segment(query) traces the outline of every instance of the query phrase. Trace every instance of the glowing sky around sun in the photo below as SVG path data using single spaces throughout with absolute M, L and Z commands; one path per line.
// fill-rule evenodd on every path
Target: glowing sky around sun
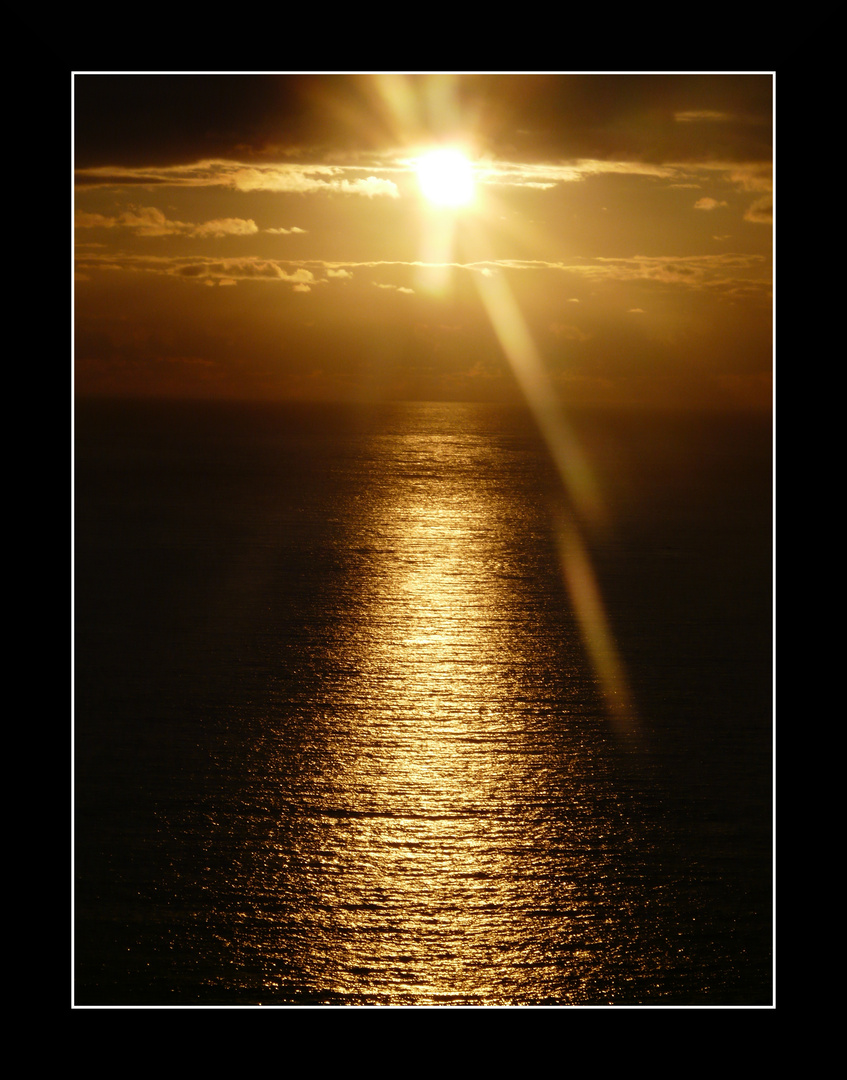
M 457 149 L 448 147 L 429 151 L 422 156 L 416 166 L 421 190 L 424 196 L 435 205 L 456 207 L 466 205 L 472 201 L 475 189 L 472 164 L 466 155 Z
M 543 76 L 403 75 L 353 76 L 75 76 L 75 379 L 78 394 L 321 399 L 426 398 L 519 399 L 522 390 L 503 337 L 519 332 L 550 392 L 576 404 L 769 405 L 772 373 L 772 79 L 770 75 Z M 500 327 L 493 297 L 501 297 L 520 325 Z

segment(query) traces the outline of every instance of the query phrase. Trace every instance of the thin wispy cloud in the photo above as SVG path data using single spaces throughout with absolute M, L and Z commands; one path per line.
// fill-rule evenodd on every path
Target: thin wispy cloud
M 76 170 L 76 181 L 79 188 L 128 186 L 188 188 L 219 187 L 245 192 L 338 193 L 370 197 L 381 196 L 396 198 L 400 195 L 396 185 L 391 179 L 368 175 L 362 176 L 363 169 L 339 166 L 278 164 L 272 165 L 247 165 L 234 161 L 201 161 L 187 165 L 118 168 L 100 167 Z
M 481 262 L 428 263 L 418 260 L 377 260 L 339 264 L 320 260 L 292 260 L 249 257 L 223 259 L 199 256 L 147 256 L 131 254 L 114 255 L 90 251 L 77 258 L 77 271 L 89 274 L 99 271 L 123 271 L 173 275 L 189 279 L 229 279 L 247 282 L 261 280 L 317 283 L 316 274 L 323 274 L 327 280 L 345 281 L 353 278 L 353 270 L 386 267 L 414 270 L 425 268 L 450 269 L 485 275 L 496 273 L 557 273 L 596 281 L 623 282 L 639 280 L 693 288 L 725 287 L 734 282 L 770 288 L 769 265 L 764 256 L 729 253 L 689 256 L 639 256 L 566 261 L 504 259 Z M 411 288 L 389 283 L 375 283 L 380 289 L 413 292 Z M 579 304 L 579 298 L 570 297 L 568 303 Z
M 396 285 L 389 283 L 383 283 L 375 282 L 374 284 L 378 289 L 393 291 L 406 294 L 414 294 L 415 290 L 409 287 Z
M 365 164 L 244 163 L 234 160 L 207 160 L 172 166 L 131 167 L 95 167 L 79 169 L 75 173 L 77 187 L 159 187 L 188 188 L 219 187 L 242 192 L 315 193 L 397 198 L 402 194 L 396 180 L 415 175 L 417 160 L 387 155 Z M 769 167 L 761 162 L 748 164 L 703 162 L 665 163 L 609 159 L 584 159 L 555 163 L 533 163 L 483 158 L 472 164 L 476 184 L 544 190 L 602 175 L 653 177 L 673 183 L 685 183 L 700 170 L 724 172 L 747 190 L 761 190 L 769 181 Z
M 253 220 L 234 217 L 213 220 L 197 224 L 170 219 L 160 210 L 154 207 L 133 207 L 117 215 L 109 216 L 93 213 L 77 213 L 74 226 L 84 229 L 93 228 L 126 229 L 138 236 L 157 237 L 172 236 L 213 237 L 217 238 L 235 235 L 243 236 L 256 234 L 260 231 Z
M 719 123 L 730 122 L 734 118 L 727 113 L 714 110 L 690 110 L 678 112 L 674 114 L 674 121 L 681 123 L 694 123 L 698 122 Z

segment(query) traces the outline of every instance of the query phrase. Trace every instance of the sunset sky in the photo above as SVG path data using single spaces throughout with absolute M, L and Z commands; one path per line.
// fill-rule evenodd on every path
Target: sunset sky
M 515 399 L 532 390 L 575 404 L 768 407 L 772 393 L 772 75 L 768 74 L 77 75 L 73 76 L 75 193 L 75 385 L 79 394 L 282 400 Z M 418 165 L 430 151 L 450 147 L 465 157 L 472 183 L 445 206 L 424 194 Z

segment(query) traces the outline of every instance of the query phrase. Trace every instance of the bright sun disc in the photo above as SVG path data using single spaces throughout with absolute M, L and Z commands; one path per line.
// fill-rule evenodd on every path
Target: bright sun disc
M 430 152 L 419 160 L 417 168 L 418 179 L 422 191 L 426 198 L 437 205 L 448 206 L 460 206 L 468 204 L 473 199 L 474 189 L 473 175 L 471 163 L 461 152 L 451 149 L 441 149 Z

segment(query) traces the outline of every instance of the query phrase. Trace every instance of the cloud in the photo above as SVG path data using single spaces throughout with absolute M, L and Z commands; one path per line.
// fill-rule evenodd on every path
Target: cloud
M 755 200 L 747 210 L 744 215 L 745 220 L 753 223 L 770 225 L 773 221 L 773 201 L 772 196 L 763 196 L 762 198 Z
M 719 201 L 711 197 L 703 197 L 694 204 L 694 208 L 700 210 L 710 211 L 720 207 L 728 205 L 726 201 Z
M 259 231 L 254 221 L 249 219 L 233 218 L 218 219 L 199 224 L 170 220 L 158 208 L 135 206 L 111 218 L 100 214 L 78 213 L 75 218 L 76 228 L 126 228 L 138 236 L 158 237 L 180 235 L 186 235 L 199 238 L 210 237 L 219 238 L 228 235 L 252 235 Z
M 399 198 L 399 190 L 393 181 L 378 178 L 370 175 L 365 179 L 352 181 L 342 180 L 338 188 L 346 193 L 360 194 L 370 197 L 385 195 L 394 198 Z
M 129 229 L 139 236 L 167 236 L 186 232 L 191 230 L 193 226 L 186 223 L 168 220 L 163 212 L 154 207 L 134 207 L 118 216 L 117 222 L 119 226 Z
M 408 294 L 414 294 L 415 290 L 411 288 L 403 286 L 398 286 L 386 283 L 374 283 L 376 287 L 385 290 L 390 290 Z
M 184 280 L 195 281 L 205 284 L 232 284 L 249 281 L 271 281 L 312 286 L 321 283 L 308 268 L 279 261 L 254 257 L 215 259 L 199 256 L 168 257 L 128 255 L 101 257 L 91 254 L 77 259 L 77 267 L 80 272 L 88 274 L 96 270 L 143 273 L 177 277 Z
M 704 110 L 691 110 L 678 112 L 674 114 L 674 120 L 681 123 L 702 122 L 727 122 L 733 119 L 728 113 L 711 110 Z
M 550 331 L 557 337 L 568 341 L 579 342 L 584 342 L 589 340 L 592 336 L 573 324 L 555 323 L 550 324 Z
M 109 254 L 90 250 L 76 255 L 77 273 L 90 275 L 98 271 L 128 271 L 167 274 L 196 279 L 231 277 L 239 281 L 268 280 L 316 285 L 352 277 L 356 269 L 384 267 L 453 267 L 459 271 L 489 275 L 496 273 L 551 272 L 585 280 L 612 282 L 644 281 L 689 288 L 727 291 L 740 290 L 747 294 L 767 294 L 772 287 L 770 261 L 765 255 L 729 253 L 689 256 L 663 256 L 601 257 L 568 261 L 522 260 L 497 260 L 467 263 L 429 263 L 405 260 L 374 260 L 341 264 L 323 260 L 288 260 L 251 257 L 221 259 L 202 256 L 165 257 Z M 377 288 L 413 293 L 411 288 L 375 282 Z M 326 278 L 315 278 L 314 272 L 324 273 Z M 766 211 L 764 207 L 756 212 L 761 215 Z
M 264 167 L 237 167 L 227 178 L 222 175 L 221 180 L 243 192 L 261 190 L 279 192 L 312 193 L 328 193 L 337 192 L 371 198 L 379 196 L 399 198 L 400 192 L 393 180 L 380 178 L 373 175 L 349 178 L 345 173 L 362 171 L 361 169 L 344 166 L 268 166 Z
M 191 230 L 191 235 L 198 237 L 210 236 L 215 237 L 221 237 L 227 235 L 251 235 L 259 231 L 254 221 L 237 218 L 226 218 L 213 220 L 197 226 Z
M 773 165 L 767 160 L 742 162 L 703 160 L 652 162 L 633 160 L 579 158 L 567 163 L 546 164 L 499 161 L 482 162 L 474 166 L 474 178 L 480 184 L 549 189 L 565 183 L 583 182 L 595 177 L 614 176 L 655 179 L 668 182 L 669 186 L 696 188 L 723 179 L 742 191 L 772 191 Z
M 244 192 L 262 191 L 284 193 L 341 193 L 371 198 L 379 196 L 398 198 L 400 193 L 396 183 L 385 174 L 413 175 L 417 167 L 417 159 L 385 156 L 366 164 L 249 164 L 232 160 L 204 160 L 190 164 L 144 167 L 94 167 L 75 171 L 78 187 L 128 186 L 221 187 Z M 628 160 L 576 159 L 570 162 L 546 164 L 484 159 L 474 164 L 474 179 L 478 184 L 519 187 L 547 190 L 564 183 L 578 182 L 592 176 L 615 174 L 683 181 L 690 173 L 692 165 L 660 164 Z
M 265 229 L 264 231 L 271 234 L 281 234 L 285 235 L 290 234 L 304 234 L 308 231 L 295 226 L 290 228 L 286 228 L 282 227 Z
M 723 253 L 714 255 L 603 257 L 565 261 L 524 260 L 499 260 L 484 264 L 480 263 L 458 264 L 460 268 L 479 271 L 484 265 L 500 271 L 522 272 L 527 271 L 554 271 L 581 278 L 621 282 L 641 280 L 700 288 L 715 286 L 725 287 L 731 282 L 770 287 L 770 265 L 766 255 Z
M 187 187 L 225 187 L 243 192 L 264 191 L 286 193 L 337 192 L 354 195 L 399 197 L 399 190 L 393 181 L 372 175 L 361 177 L 362 171 L 374 172 L 378 168 L 372 165 L 366 169 L 358 166 L 290 164 L 248 165 L 232 160 L 205 160 L 183 165 L 140 167 L 98 167 L 76 170 L 76 182 L 79 187 L 150 186 Z
M 272 260 L 248 259 L 228 259 L 215 261 L 183 261 L 173 260 L 174 264 L 164 272 L 185 278 L 192 278 L 204 281 L 225 281 L 229 284 L 239 281 L 253 281 L 260 280 L 284 282 L 308 287 L 316 283 L 314 275 L 303 267 L 290 274 Z
M 571 269 L 590 277 L 602 277 L 620 281 L 645 280 L 694 288 L 717 288 L 724 290 L 734 285 L 757 290 L 770 288 L 770 272 L 769 261 L 765 256 L 727 253 L 713 255 L 649 257 L 643 256 L 616 259 L 600 258 L 594 263 Z
M 604 174 L 621 174 L 665 178 L 673 178 L 678 175 L 679 166 L 663 166 L 641 162 L 591 159 L 578 159 L 568 164 L 545 164 L 498 161 L 486 161 L 474 166 L 474 178 L 477 183 L 504 186 L 514 186 L 541 189 L 550 189 L 562 183 L 570 183 L 582 181 L 589 177 Z
M 243 192 L 260 191 L 303 193 L 324 190 L 331 188 L 331 179 L 337 171 L 330 166 L 313 166 L 309 167 L 280 165 L 266 166 L 245 166 L 235 162 L 215 162 L 205 182 L 209 186 L 220 186 L 231 187 Z
M 739 190 L 749 192 L 771 192 L 773 187 L 773 167 L 771 161 L 728 162 L 724 161 L 700 162 L 696 168 L 707 173 L 723 173 L 725 178 Z
M 93 213 L 77 212 L 74 221 L 76 228 L 110 228 L 118 225 L 118 219 L 113 217 L 108 217 L 98 213 Z
M 414 176 L 418 159 L 388 152 L 370 155 L 370 161 L 324 163 L 250 162 L 226 159 L 203 159 L 189 164 L 82 168 L 76 171 L 77 187 L 162 186 L 177 188 L 217 187 L 246 193 L 263 192 L 303 194 L 338 194 L 370 198 L 400 198 L 400 190 L 394 178 Z M 675 185 L 694 186 L 706 180 L 725 179 L 743 191 L 771 191 L 773 170 L 770 161 L 688 160 L 643 161 L 632 158 L 579 157 L 542 163 L 487 157 L 477 160 L 472 167 L 477 185 L 551 190 L 559 186 L 605 176 L 651 178 Z M 302 230 L 278 228 L 267 232 L 288 233 Z

